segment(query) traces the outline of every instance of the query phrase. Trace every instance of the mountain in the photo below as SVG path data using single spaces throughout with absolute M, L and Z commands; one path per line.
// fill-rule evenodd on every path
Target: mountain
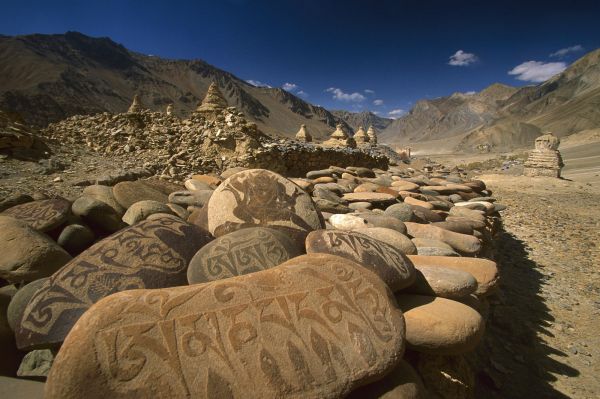
M 364 111 L 359 113 L 355 113 L 343 110 L 332 110 L 331 113 L 336 117 L 344 121 L 356 131 L 361 125 L 366 130 L 371 125 L 379 132 L 387 128 L 392 123 L 393 119 L 380 117 L 372 112 L 368 111 Z
M 510 150 L 517 147 L 532 146 L 534 139 L 542 133 L 548 131 L 562 137 L 586 130 L 600 128 L 600 48 L 588 53 L 576 61 L 561 73 L 538 85 L 515 88 L 499 84 L 495 84 L 471 96 L 458 93 L 433 100 L 420 100 L 407 115 L 394 121 L 380 135 L 380 141 L 399 144 L 412 144 L 421 143 L 420 147 L 426 147 L 429 141 L 453 138 L 445 141 L 456 150 L 475 150 L 482 145 L 487 145 L 498 151 Z
M 194 109 L 203 97 L 212 81 L 217 82 L 229 105 L 235 106 L 266 133 L 276 136 L 294 137 L 301 124 L 306 124 L 314 138 L 321 139 L 328 136 L 338 123 L 347 124 L 322 107 L 314 106 L 286 91 L 279 89 L 256 87 L 229 73 L 200 60 L 172 60 L 133 52 L 107 38 L 93 38 L 73 31 L 65 34 L 52 35 L 0 36 L 0 109 L 19 113 L 26 122 L 40 127 L 76 114 L 92 114 L 102 112 L 126 112 L 136 92 L 148 109 L 163 111 L 168 103 L 173 102 L 176 114 L 184 116 Z
M 515 93 L 519 89 L 496 83 L 478 93 L 473 94 L 455 93 L 450 96 L 418 101 L 408 114 L 393 121 L 385 130 L 380 133 L 380 140 L 385 142 L 408 143 L 415 141 L 425 141 L 445 138 L 469 131 L 474 128 L 493 120 L 497 116 L 501 102 Z

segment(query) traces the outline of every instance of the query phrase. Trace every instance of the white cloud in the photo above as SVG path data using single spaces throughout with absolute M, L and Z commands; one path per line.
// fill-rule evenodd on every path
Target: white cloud
M 474 63 L 478 61 L 478 57 L 474 54 L 465 52 L 462 50 L 458 50 L 454 55 L 450 56 L 448 64 L 454 66 L 467 66 Z
M 282 87 L 283 89 L 290 92 L 293 92 L 299 89 L 298 85 L 294 83 L 289 83 L 287 82 L 282 85 Z
M 395 109 L 388 112 L 388 116 L 391 118 L 395 119 L 404 115 L 407 112 L 403 109 Z
M 377 106 L 380 106 L 384 104 L 384 100 L 380 99 L 377 99 L 373 101 L 373 104 Z
M 527 61 L 515 67 L 507 73 L 510 75 L 515 75 L 515 78 L 519 80 L 539 83 L 544 81 L 561 72 L 566 69 L 567 65 L 563 62 L 549 62 L 547 63 L 539 61 Z
M 372 111 L 370 112 L 376 115 L 379 115 L 380 113 L 380 111 Z
M 341 101 L 350 102 L 361 102 L 365 100 L 365 96 L 357 92 L 351 93 L 346 93 L 341 90 L 342 89 L 336 88 L 331 87 L 325 90 L 325 91 L 333 94 L 333 99 Z
M 304 97 L 308 97 L 309 95 L 309 94 L 302 90 L 299 90 L 296 94 L 299 96 Z
M 370 89 L 365 89 L 364 92 L 365 93 L 369 95 L 374 95 L 375 93 L 375 91 Z
M 476 93 L 476 91 L 468 91 L 464 93 L 465 95 L 470 96 L 475 95 Z
M 269 85 L 256 80 L 248 79 L 250 80 L 246 80 L 246 82 L 254 86 L 258 87 L 262 87 L 271 88 L 271 86 Z
M 555 52 L 550 54 L 550 57 L 557 57 L 561 58 L 565 56 L 570 53 L 579 52 L 584 50 L 583 46 L 579 45 L 576 45 L 572 46 L 560 49 Z

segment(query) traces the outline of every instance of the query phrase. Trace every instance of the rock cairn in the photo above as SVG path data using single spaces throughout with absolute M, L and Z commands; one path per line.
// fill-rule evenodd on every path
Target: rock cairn
M 132 103 L 129 108 L 127 112 L 130 113 L 139 113 L 147 109 L 142 102 L 138 94 L 135 94 Z
M 550 133 L 547 133 L 535 139 L 535 149 L 531 151 L 524 165 L 524 175 L 532 177 L 541 176 L 554 177 L 559 178 L 561 174 L 561 170 L 564 165 L 562 159 L 561 155 L 558 149 L 560 142 L 559 138 Z
M 209 87 L 206 95 L 197 108 L 195 112 L 202 113 L 218 113 L 228 107 L 227 101 L 219 89 L 216 82 L 212 82 Z
M 376 145 L 378 143 L 377 138 L 377 136 L 374 128 L 371 124 L 368 129 L 367 134 L 369 138 L 369 140 L 372 145 Z
M 326 140 L 323 144 L 324 146 L 333 147 L 339 147 L 354 148 L 356 147 L 356 143 L 353 138 L 349 137 L 347 133 L 344 130 L 342 124 L 337 124 L 336 128 L 332 134 L 331 133 L 330 139 Z
M 497 290 L 498 274 L 495 262 L 489 259 L 502 205 L 497 204 L 482 181 L 466 179 L 458 173 L 437 170 L 419 171 L 404 167 L 376 168 L 332 166 L 289 179 L 266 169 L 231 168 L 219 174 L 195 174 L 181 185 L 154 178 L 86 187 L 78 198 L 34 200 L 10 207 L 0 214 L 0 277 L 5 285 L 0 315 L 11 329 L 0 330 L 4 364 L 16 371 L 23 354 L 28 353 L 18 371 L 23 376 L 47 376 L 44 397 L 52 399 L 119 397 L 259 397 L 377 397 L 383 390 L 399 397 L 465 398 L 474 396 L 474 372 L 466 359 L 483 337 L 488 299 Z
M 302 124 L 299 130 L 295 135 L 295 139 L 301 142 L 307 143 L 312 142 L 312 137 L 309 132 L 308 132 L 305 124 Z
M 364 130 L 362 126 L 361 125 L 355 134 L 354 134 L 353 138 L 358 146 L 368 145 L 370 141 L 370 137 L 368 135 Z

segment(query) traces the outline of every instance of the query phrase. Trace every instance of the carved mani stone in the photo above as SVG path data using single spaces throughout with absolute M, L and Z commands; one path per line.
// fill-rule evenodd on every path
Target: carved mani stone
M 259 227 L 242 229 L 225 235 L 218 238 L 200 249 L 192 259 L 187 272 L 188 282 L 192 284 L 224 279 L 267 269 L 278 265 L 294 257 L 302 255 L 304 251 L 303 243 L 298 244 L 290 238 L 277 230 Z
M 44 283 L 32 298 L 26 308 L 19 327 L 16 332 L 17 346 L 22 349 L 42 348 L 55 346 L 61 343 L 77 320 L 92 304 L 113 293 L 136 288 L 159 288 L 187 284 L 186 275 L 189 262 L 198 249 L 211 240 L 208 233 L 175 217 L 164 217 L 145 221 L 124 229 L 95 244 L 64 266 Z
M 294 258 L 275 268 L 224 280 L 190 286 L 151 290 L 136 290 L 120 292 L 102 300 L 83 315 L 65 341 L 48 377 L 44 395 L 45 399 L 110 398 L 332 398 L 343 397 L 356 387 L 380 378 L 393 369 L 402 357 L 405 331 L 403 318 L 389 289 L 374 273 L 351 261 L 327 254 L 312 254 Z
M 409 286 L 414 282 L 416 275 L 415 269 L 411 261 L 397 249 L 386 243 L 357 232 L 337 230 L 321 230 L 311 232 L 306 238 L 306 247 L 307 253 L 326 253 L 339 256 L 353 260 L 374 272 L 389 286 L 393 292 Z
M 324 225 L 309 194 L 287 179 L 273 172 L 262 169 L 251 169 L 234 174 L 219 185 L 208 202 L 208 221 L 209 231 L 216 237 L 247 227 L 280 227 L 295 230 L 310 231 L 323 228 Z
M 159 189 L 152 186 L 141 181 L 125 181 L 116 184 L 113 188 L 113 193 L 116 200 L 123 208 L 127 209 L 132 205 L 137 202 L 145 200 L 151 200 L 163 203 L 168 203 L 168 195 L 160 191 Z
M 51 230 L 65 223 L 70 213 L 71 205 L 68 200 L 61 198 L 52 198 L 54 199 L 41 200 L 30 202 L 23 204 L 14 206 L 2 212 L 2 216 L 9 216 L 22 221 L 26 223 L 36 230 L 43 232 Z

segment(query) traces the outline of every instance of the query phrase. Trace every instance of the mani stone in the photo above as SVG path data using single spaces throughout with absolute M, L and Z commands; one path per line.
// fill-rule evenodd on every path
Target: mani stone
M 324 146 L 337 147 L 343 147 L 354 148 L 356 147 L 356 143 L 353 138 L 350 138 L 344 130 L 342 124 L 336 124 L 336 130 L 331 134 L 330 139 L 322 143 Z
M 535 139 L 535 149 L 531 151 L 524 165 L 524 175 L 532 177 L 541 176 L 555 177 L 559 178 L 561 174 L 561 170 L 564 165 L 561 155 L 558 149 L 560 141 L 557 137 L 550 133 L 547 133 Z
M 113 193 L 116 200 L 123 208 L 127 209 L 132 205 L 137 202 L 145 200 L 151 200 L 164 203 L 168 203 L 168 195 L 149 185 L 141 181 L 125 181 L 116 184 L 113 188 Z
M 220 184 L 211 197 L 207 205 L 209 232 L 216 237 L 247 227 L 277 227 L 308 232 L 319 229 L 324 228 L 324 224 L 309 194 L 287 179 L 273 172 L 262 169 L 249 169 L 233 175 Z
M 369 142 L 373 145 L 376 145 L 377 143 L 377 136 L 374 128 L 371 124 L 368 129 L 367 134 L 369 138 Z
M 161 202 L 150 200 L 143 200 L 135 203 L 129 207 L 123 216 L 122 220 L 129 225 L 133 225 L 145 219 L 149 216 L 156 213 L 173 214 L 173 211 L 165 204 Z
M 20 288 L 15 294 L 11 300 L 7 310 L 7 318 L 10 328 L 14 332 L 18 327 L 26 307 L 31 298 L 48 279 L 49 278 L 41 278 L 33 281 Z
M 71 256 L 62 248 L 46 235 L 35 230 L 28 224 L 23 221 L 0 215 L 0 278 L 12 283 L 27 282 L 50 276 L 71 260 Z
M 228 107 L 227 101 L 226 100 L 220 91 L 216 82 L 212 82 L 209 87 L 206 95 L 202 101 L 197 107 L 196 112 L 205 113 L 212 113 L 220 111 Z
M 406 335 L 407 347 L 419 352 L 443 355 L 458 355 L 474 349 L 483 335 L 485 323 L 482 317 L 476 310 L 462 303 L 443 298 L 420 295 L 402 294 L 396 296 L 399 307 L 403 311 L 406 323 Z
M 54 199 L 39 200 L 17 205 L 10 208 L 1 213 L 2 216 L 8 216 L 26 223 L 36 230 L 43 232 L 49 231 L 65 223 L 69 215 L 71 206 L 70 202 L 62 198 L 52 198 Z
M 148 220 L 122 230 L 98 242 L 68 263 L 46 281 L 29 302 L 16 334 L 17 344 L 20 349 L 46 348 L 59 345 L 64 339 L 79 317 L 95 302 L 115 292 L 139 288 L 160 288 L 187 284 L 186 273 L 189 262 L 195 253 L 211 239 L 199 228 L 174 217 L 166 216 L 158 219 Z
M 138 94 L 135 94 L 132 103 L 129 108 L 127 112 L 130 113 L 138 113 L 146 109 L 146 108 L 140 99 Z
M 325 253 L 353 260 L 374 272 L 395 292 L 411 285 L 415 278 L 415 268 L 404 254 L 392 246 L 386 243 L 357 232 L 351 232 L 339 230 L 321 230 L 310 232 L 306 239 L 306 253 Z
M 312 137 L 308 131 L 307 132 L 306 125 L 302 124 L 298 132 L 297 132 L 295 137 L 297 141 L 304 142 L 312 142 Z
M 383 377 L 395 367 L 402 358 L 404 347 L 404 320 L 388 288 L 374 273 L 349 260 L 327 254 L 312 254 L 294 258 L 275 268 L 223 280 L 189 286 L 150 290 L 130 290 L 111 295 L 98 303 L 82 316 L 65 341 L 48 376 L 44 394 L 45 399 L 148 398 L 337 398 L 346 396 L 352 389 Z
M 358 130 L 354 135 L 353 137 L 357 145 L 363 145 L 368 144 L 370 139 L 366 132 L 364 130 L 362 126 L 360 126 Z
M 274 267 L 288 260 L 304 253 L 304 247 L 303 242 L 299 245 L 277 230 L 260 227 L 255 227 L 238 230 L 220 237 L 201 248 L 194 256 L 190 262 L 187 273 L 188 283 L 193 284 L 214 281 L 256 272 Z

